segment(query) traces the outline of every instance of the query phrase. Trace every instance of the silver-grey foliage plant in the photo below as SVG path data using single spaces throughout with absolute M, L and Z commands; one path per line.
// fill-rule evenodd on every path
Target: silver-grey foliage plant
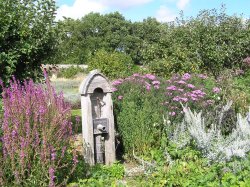
M 220 125 L 212 124 L 210 128 L 206 128 L 205 123 L 205 118 L 202 117 L 202 112 L 192 112 L 188 107 L 183 107 L 185 115 L 183 122 L 177 127 L 171 139 L 172 142 L 176 143 L 178 147 L 183 147 L 190 143 L 191 140 L 194 140 L 195 144 L 197 147 L 209 161 L 216 162 L 223 162 L 228 161 L 234 157 L 244 158 L 250 150 L 250 123 L 249 119 L 250 109 L 248 114 L 245 118 L 241 114 L 237 114 L 237 121 L 236 128 L 232 132 L 232 133 L 226 136 L 223 136 L 219 127 Z M 230 108 L 232 103 L 230 101 L 223 109 Z

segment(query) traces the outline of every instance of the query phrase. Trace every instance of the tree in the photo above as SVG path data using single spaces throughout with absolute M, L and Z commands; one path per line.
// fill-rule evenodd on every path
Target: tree
M 207 71 L 211 72 L 213 75 L 218 76 L 223 69 L 231 69 L 240 68 L 242 64 L 243 59 L 249 55 L 250 49 L 250 35 L 249 24 L 246 22 L 244 22 L 242 17 L 232 16 L 228 16 L 225 12 L 224 6 L 222 6 L 220 11 L 215 10 L 205 10 L 200 12 L 196 19 L 191 19 L 188 27 L 192 28 L 192 32 L 190 36 L 195 42 L 192 48 L 196 45 L 197 51 L 197 57 L 202 60 L 201 67 Z
M 98 50 L 104 49 L 109 52 L 117 51 L 127 53 L 130 47 L 130 31 L 131 23 L 124 18 L 119 12 L 115 12 L 108 14 L 102 15 L 98 13 L 91 13 L 85 16 L 79 20 L 75 20 L 67 18 L 64 20 L 59 22 L 60 39 L 60 43 L 57 47 L 57 54 L 55 57 L 58 63 L 66 63 L 83 64 L 87 63 L 88 59 L 92 57 Z
M 109 78 L 112 79 L 120 78 L 125 77 L 132 74 L 135 67 L 133 65 L 131 57 L 121 52 L 113 51 L 115 52 L 108 52 L 104 50 L 100 50 L 95 53 L 95 55 L 89 60 L 88 65 L 89 65 L 88 70 L 91 70 L 98 69 Z
M 0 0 L 0 71 L 1 79 L 7 83 L 12 74 L 19 79 L 32 78 L 36 78 L 39 73 L 40 66 L 50 55 L 53 51 L 55 40 L 54 22 L 56 6 L 54 0 Z
M 151 67 L 152 71 L 160 75 L 176 73 L 193 72 L 206 72 L 212 74 L 216 77 L 225 69 L 236 69 L 241 68 L 243 59 L 250 55 L 250 36 L 249 21 L 243 21 L 243 18 L 235 15 L 232 16 L 226 15 L 224 6 L 222 6 L 220 10 L 212 9 L 214 10 L 202 10 L 196 17 L 186 18 L 182 15 L 172 24 L 168 24 L 167 34 L 161 36 L 158 42 L 148 45 L 145 55 L 143 55 L 144 59 L 149 59 L 148 63 Z
M 148 17 L 148 18 L 143 20 L 143 22 L 138 22 L 134 23 L 134 27 L 135 29 L 134 33 L 136 37 L 139 37 L 141 46 L 136 49 L 140 51 L 140 58 L 139 63 L 144 64 L 148 64 L 152 62 L 154 60 L 159 58 L 163 58 L 165 45 L 167 46 L 169 45 L 166 41 L 162 42 L 161 42 L 167 35 L 168 29 L 167 25 L 163 24 L 159 22 L 154 18 Z

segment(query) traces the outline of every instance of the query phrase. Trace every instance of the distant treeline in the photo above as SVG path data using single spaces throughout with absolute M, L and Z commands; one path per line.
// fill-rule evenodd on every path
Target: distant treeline
M 58 23 L 60 35 L 56 53 L 53 60 L 55 63 L 68 64 L 87 64 L 100 51 L 105 51 L 106 54 L 119 53 L 129 56 L 134 64 L 147 65 L 154 73 L 162 75 L 171 73 L 184 72 L 208 71 L 216 76 L 222 69 L 227 68 L 233 69 L 242 68 L 243 64 L 243 59 L 250 55 L 250 21 L 239 16 L 234 15 L 230 16 L 225 13 L 225 8 L 222 6 L 220 10 L 202 10 L 196 17 L 190 18 L 186 18 L 181 14 L 174 22 L 164 23 L 159 22 L 154 18 L 150 18 L 145 19 L 141 22 L 132 22 L 124 18 L 120 13 L 116 12 L 103 15 L 96 13 L 91 13 L 78 20 L 66 19 Z
M 108 73 L 112 67 L 114 72 L 128 67 L 132 70 L 134 65 L 143 65 L 151 72 L 161 76 L 165 76 L 174 73 L 205 71 L 217 75 L 222 69 L 227 68 L 232 69 L 243 68 L 243 60 L 250 55 L 250 21 L 240 16 L 234 15 L 233 16 L 227 15 L 224 6 L 219 10 L 202 10 L 196 17 L 188 18 L 181 14 L 174 22 L 168 23 L 163 23 L 159 22 L 154 18 L 148 18 L 140 22 L 132 22 L 124 18 L 124 16 L 117 12 L 102 15 L 98 13 L 91 13 L 80 19 L 76 20 L 65 18 L 63 21 L 55 22 L 56 5 L 54 0 L 27 0 L 23 1 L 0 1 L 0 73 L 1 79 L 7 83 L 14 74 L 18 79 L 33 78 L 39 77 L 41 64 L 86 64 L 93 68 L 100 68 Z M 115 73 L 112 77 L 116 77 Z

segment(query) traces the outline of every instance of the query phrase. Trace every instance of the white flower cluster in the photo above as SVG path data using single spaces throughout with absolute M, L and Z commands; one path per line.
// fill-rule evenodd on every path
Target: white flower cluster
M 245 154 L 250 151 L 250 128 L 249 115 L 243 118 L 241 114 L 237 114 L 237 121 L 236 128 L 232 132 L 232 133 L 226 136 L 222 135 L 220 130 L 217 125 L 212 124 L 211 128 L 207 129 L 205 125 L 205 120 L 202 116 L 202 114 L 200 111 L 199 113 L 193 112 L 188 108 L 184 107 L 185 118 L 183 122 L 179 126 L 174 133 L 171 139 L 172 141 L 181 147 L 188 144 L 190 140 L 194 140 L 196 145 L 198 149 L 202 151 L 203 155 L 211 161 L 218 162 L 222 162 L 230 160 L 233 157 L 239 157 L 243 158 L 247 155 Z M 229 107 L 233 103 L 229 103 L 224 109 Z M 248 113 L 250 115 L 250 109 Z

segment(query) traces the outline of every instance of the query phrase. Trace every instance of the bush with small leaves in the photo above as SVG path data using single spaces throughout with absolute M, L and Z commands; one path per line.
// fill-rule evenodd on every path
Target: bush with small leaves
M 98 50 L 93 57 L 89 59 L 88 64 L 88 70 L 92 70 L 97 69 L 101 70 L 101 72 L 111 79 L 123 77 L 127 76 L 131 74 L 132 74 L 134 67 L 131 57 L 121 52 L 107 52 L 104 50 Z

